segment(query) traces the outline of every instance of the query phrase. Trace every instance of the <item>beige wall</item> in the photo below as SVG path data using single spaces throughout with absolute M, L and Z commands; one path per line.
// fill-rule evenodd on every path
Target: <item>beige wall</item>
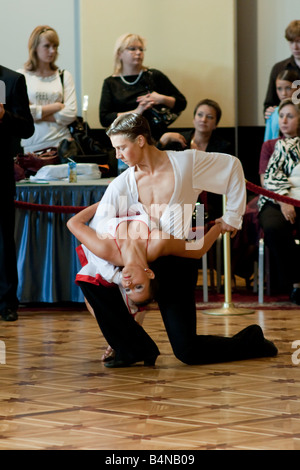
M 0 0 L 2 21 L 0 31 L 1 53 L 1 63 L 13 69 L 20 68 L 27 58 L 27 42 L 32 29 L 39 24 L 49 24 L 57 30 L 61 40 L 58 65 L 71 71 L 74 76 L 80 113 L 82 96 L 88 93 L 90 100 L 88 119 L 92 127 L 100 127 L 98 109 L 103 79 L 112 73 L 112 53 L 116 37 L 127 31 L 136 31 L 148 39 L 145 63 L 164 71 L 186 96 L 188 100 L 188 107 L 174 125 L 190 126 L 194 102 L 207 95 L 220 102 L 223 110 L 222 126 L 233 126 L 237 123 L 243 126 L 264 125 L 262 109 L 270 70 L 274 63 L 290 55 L 290 50 L 284 36 L 284 29 L 291 20 L 300 18 L 299 0 L 132 0 L 128 3 L 123 0 L 43 0 Z M 238 75 L 238 87 L 235 87 L 235 71 Z M 235 23 L 235 4 L 237 7 L 237 22 Z M 236 43 L 237 47 L 237 68 L 235 61 Z M 235 41 L 235 24 L 238 32 Z M 235 104 L 238 110 L 235 114 Z
M 112 74 L 114 45 L 117 37 L 126 32 L 136 32 L 147 39 L 147 48 L 144 64 L 158 69 L 165 73 L 187 98 L 188 106 L 173 126 L 191 126 L 193 109 L 198 100 L 208 97 L 217 100 L 224 111 L 220 126 L 235 126 L 235 0 L 132 0 L 128 2 L 121 0 L 80 0 L 81 40 L 81 95 L 89 95 L 88 121 L 91 127 L 100 127 L 98 109 L 103 79 Z

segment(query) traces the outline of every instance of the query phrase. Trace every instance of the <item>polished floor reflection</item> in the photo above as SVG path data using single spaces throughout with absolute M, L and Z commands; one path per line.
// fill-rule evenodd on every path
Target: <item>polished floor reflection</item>
M 260 323 L 268 338 L 274 340 L 279 350 L 279 357 L 203 366 L 185 366 L 173 356 L 158 310 L 154 309 L 147 313 L 144 326 L 157 343 L 162 353 L 153 369 L 138 365 L 129 368 L 108 370 L 99 359 L 106 345 L 93 317 L 84 310 L 55 311 L 50 309 L 21 312 L 17 323 L 0 322 L 0 331 L 0 449 L 27 450 L 52 449 L 175 450 L 230 449 L 244 450 L 265 449 L 300 450 L 300 310 L 257 310 L 254 314 L 237 316 L 211 316 L 198 311 L 199 333 L 206 334 L 232 335 L 250 323 Z

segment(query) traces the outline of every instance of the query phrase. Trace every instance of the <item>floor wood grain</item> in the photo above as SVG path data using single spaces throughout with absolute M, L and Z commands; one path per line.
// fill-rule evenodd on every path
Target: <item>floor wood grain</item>
M 13 323 L 0 322 L 0 428 L 0 450 L 92 449 L 107 450 L 179 450 L 194 451 L 203 449 L 270 450 L 300 450 L 300 335 L 300 310 L 259 310 L 250 315 L 218 317 L 198 312 L 198 333 L 231 335 L 251 323 L 259 323 L 268 338 L 274 340 L 279 350 L 279 357 L 203 366 L 185 366 L 173 356 L 158 310 L 149 311 L 145 318 L 144 326 L 157 343 L 162 353 L 153 369 L 138 365 L 122 369 L 106 369 L 100 359 L 106 344 L 93 317 L 84 309 L 80 311 L 33 311 L 21 312 L 18 321 Z

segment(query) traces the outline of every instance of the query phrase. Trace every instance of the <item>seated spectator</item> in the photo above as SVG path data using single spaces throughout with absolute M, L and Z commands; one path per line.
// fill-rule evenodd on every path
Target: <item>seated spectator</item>
M 300 255 L 299 248 L 295 242 L 295 235 L 300 237 L 300 208 L 288 202 L 278 202 L 269 197 L 261 195 L 258 200 L 259 221 L 264 233 L 265 244 L 269 247 L 275 267 L 277 286 L 277 291 L 281 289 L 282 293 L 290 292 L 290 300 L 300 306 Z M 300 116 L 300 107 L 290 99 L 281 103 L 279 107 L 279 114 L 280 128 L 285 135 L 285 139 L 278 139 L 275 144 L 274 151 L 268 163 L 264 177 L 264 187 L 267 189 L 283 196 L 287 196 L 300 200 L 300 140 L 299 136 Z M 298 131 L 295 137 L 289 129 L 292 122 Z
M 261 150 L 259 165 L 259 170 L 261 185 L 264 186 L 264 175 L 270 158 L 274 151 L 276 143 L 279 139 L 284 139 L 299 136 L 299 126 L 298 121 L 295 117 L 295 111 L 297 114 L 297 105 L 294 105 L 293 101 L 291 98 L 281 102 L 280 106 L 278 108 L 278 114 L 280 134 L 281 136 L 274 139 L 269 140 L 263 143 Z M 292 111 L 292 114 L 289 112 Z
M 270 114 L 274 111 L 275 107 L 279 105 L 280 101 L 277 94 L 276 89 L 276 79 L 279 73 L 283 70 L 294 70 L 300 80 L 300 20 L 295 20 L 291 21 L 285 31 L 285 37 L 289 43 L 290 48 L 292 55 L 288 58 L 275 64 L 272 68 L 270 75 L 268 87 L 264 103 L 264 112 L 270 113 Z
M 257 203 L 260 197 L 257 196 L 248 203 L 244 217 L 242 230 L 238 232 L 237 236 L 233 239 L 232 248 L 232 272 L 246 278 L 246 283 L 250 288 L 250 282 L 253 272 L 254 261 L 257 259 L 257 248 L 260 236 L 260 226 L 258 218 L 258 212 Z M 294 105 L 291 98 L 282 102 L 279 107 L 280 111 L 278 115 L 281 136 L 267 141 L 263 143 L 260 156 L 259 170 L 261 185 L 264 186 L 264 175 L 270 159 L 275 149 L 275 143 L 281 139 L 285 139 L 299 136 L 298 119 L 291 118 L 288 105 L 291 104 L 293 109 Z
M 293 70 L 282 70 L 278 75 L 276 79 L 276 91 L 280 102 L 285 99 L 292 97 L 296 90 L 296 86 L 293 87 L 293 83 L 298 81 L 298 74 Z M 264 141 L 270 140 L 279 137 L 280 133 L 279 125 L 278 112 L 278 107 L 272 107 L 265 113 L 266 121 L 266 126 L 265 130 Z
M 65 69 L 63 83 L 57 65 L 55 64 L 58 54 L 59 39 L 55 30 L 48 26 L 37 26 L 31 34 L 28 45 L 29 51 L 29 58 L 22 69 L 18 71 L 25 75 L 30 104 L 30 108 L 34 121 L 35 131 L 32 137 L 21 141 L 25 153 L 29 152 L 33 152 L 50 147 L 57 147 L 63 139 L 71 139 L 71 134 L 67 126 L 76 118 L 77 108 L 75 88 L 72 75 Z

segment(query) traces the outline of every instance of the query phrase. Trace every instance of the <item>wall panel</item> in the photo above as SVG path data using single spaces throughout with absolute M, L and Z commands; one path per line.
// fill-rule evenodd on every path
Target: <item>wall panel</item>
M 223 116 L 221 126 L 235 126 L 235 51 L 234 0 L 151 0 L 133 0 L 129 3 L 122 0 L 116 0 L 109 2 L 102 0 L 80 0 L 81 38 L 82 94 L 90 95 L 89 104 L 88 120 L 93 127 L 100 127 L 98 109 L 103 79 L 112 74 L 113 60 L 113 49 L 117 37 L 126 32 L 136 32 L 147 39 L 147 50 L 145 56 L 145 65 L 162 70 L 185 95 L 188 101 L 188 106 L 174 125 L 179 126 L 191 126 L 193 107 L 199 99 L 209 97 L 218 101 L 223 109 Z

